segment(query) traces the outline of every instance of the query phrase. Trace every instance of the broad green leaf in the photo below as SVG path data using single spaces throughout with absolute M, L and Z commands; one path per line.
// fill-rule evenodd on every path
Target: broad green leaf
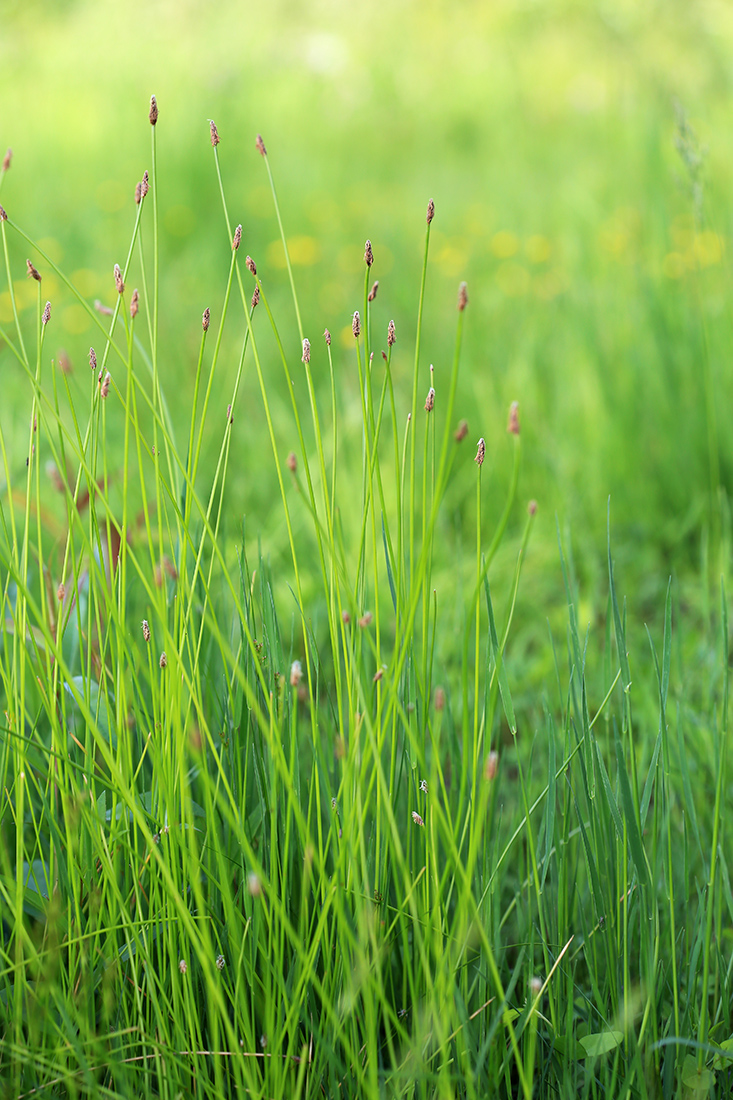
M 605 1032 L 590 1034 L 579 1039 L 579 1043 L 582 1047 L 586 1057 L 597 1057 L 613 1050 L 621 1044 L 623 1040 L 623 1032 L 616 1030 L 610 1030 Z

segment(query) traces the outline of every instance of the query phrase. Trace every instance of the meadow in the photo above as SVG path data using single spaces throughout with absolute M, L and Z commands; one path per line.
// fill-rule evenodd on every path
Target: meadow
M 254 12 L 245 44 L 228 33 L 229 5 L 202 29 L 196 4 L 180 10 L 180 50 L 146 87 L 165 3 L 141 32 L 124 4 L 114 17 L 80 1 L 39 22 L 34 4 L 14 10 L 1 87 L 11 147 L 0 169 L 0 370 L 0 579 L 3 604 L 0 673 L 0 1096 L 706 1097 L 729 1091 L 733 1057 L 730 850 L 726 833 L 730 558 L 730 215 L 729 58 L 733 28 L 723 8 L 460 3 L 452 37 L 439 7 L 377 9 L 383 49 L 361 47 L 370 25 L 359 12 Z M 28 42 L 37 47 L 48 75 L 17 87 Z M 243 79 L 233 62 L 240 47 L 250 68 Z

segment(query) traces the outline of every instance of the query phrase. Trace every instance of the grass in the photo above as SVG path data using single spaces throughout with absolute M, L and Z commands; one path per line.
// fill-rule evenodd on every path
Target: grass
M 616 585 L 614 517 L 609 509 L 604 612 L 583 634 L 579 609 L 583 596 L 569 535 L 536 550 L 561 562 L 563 612 L 522 606 L 522 570 L 534 551 L 535 506 L 518 495 L 523 443 L 516 407 L 472 407 L 459 380 L 473 288 L 458 285 L 439 322 L 454 333 L 453 357 L 429 368 L 422 342 L 433 220 L 428 207 L 410 354 L 377 323 L 379 250 L 366 246 L 362 288 L 353 291 L 348 365 L 300 302 L 288 261 L 295 325 L 273 309 L 263 265 L 248 258 L 212 140 L 213 173 L 222 195 L 210 229 L 221 241 L 221 269 L 203 320 L 190 321 L 194 379 L 172 373 L 166 331 L 160 256 L 165 185 L 156 144 L 161 124 L 151 126 L 149 190 L 135 206 L 129 245 L 110 284 L 111 313 L 97 311 L 10 215 L 0 223 L 13 321 L 1 333 L 23 384 L 28 415 L 20 454 L 16 427 L 0 422 L 3 474 L 0 549 L 3 591 L 0 840 L 0 1080 L 10 1096 L 462 1096 L 703 1096 L 728 1087 L 731 1043 L 730 885 L 724 821 L 728 695 L 728 629 L 725 584 L 712 598 L 709 578 L 728 557 L 728 523 L 720 469 L 707 462 L 702 579 L 669 584 L 648 635 Z M 44 281 L 52 273 L 94 324 L 92 371 L 68 373 L 49 357 Z M 18 257 L 31 254 L 38 273 L 33 324 L 15 306 Z M 259 511 L 232 514 L 227 483 L 243 477 L 241 454 Z M 715 456 L 713 374 L 708 374 L 704 457 Z M 287 258 L 288 242 L 264 145 L 260 157 Z M 480 446 L 459 429 L 464 416 L 483 425 Z M 255 456 L 246 450 L 250 431 L 266 444 Z

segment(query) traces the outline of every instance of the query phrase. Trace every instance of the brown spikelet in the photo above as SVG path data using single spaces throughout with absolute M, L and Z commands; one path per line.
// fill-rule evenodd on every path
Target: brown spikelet
M 331 335 L 328 329 L 326 328 L 323 335 L 327 346 L 331 346 Z
M 150 102 L 149 120 L 151 125 L 155 126 L 158 120 L 158 108 L 156 96 L 152 94 Z
M 493 749 L 487 756 L 484 763 L 483 776 L 485 781 L 490 782 L 495 778 L 498 770 L 498 753 Z
M 388 333 L 387 342 L 389 347 L 393 346 L 396 340 L 395 329 L 395 324 L 394 320 L 390 320 L 388 327 Z
M 207 332 L 209 327 L 210 321 L 210 308 L 207 306 L 203 313 L 202 320 L 202 327 L 204 332 Z
M 137 182 L 135 189 L 135 202 L 138 206 L 141 202 L 142 196 L 142 182 Z
M 514 401 L 511 405 L 507 427 L 507 432 L 518 436 L 520 433 L 520 426 L 518 414 L 518 402 Z
M 72 365 L 67 352 L 63 349 L 59 350 L 57 360 L 59 368 L 64 375 L 70 375 L 72 372 Z
M 60 582 L 57 589 L 57 598 L 59 602 L 63 602 L 66 592 L 64 583 Z
M 430 225 L 434 217 L 435 213 L 435 205 L 433 199 L 431 198 L 428 203 L 427 210 L 426 221 L 428 226 Z
M 251 299 L 251 307 L 253 311 L 259 303 L 260 299 L 260 290 L 259 285 L 256 285 Z
M 143 177 L 141 183 L 141 198 L 145 198 L 149 190 L 149 175 L 148 170 L 144 170 Z
M 146 643 L 150 641 L 151 634 L 149 624 L 147 620 L 142 620 L 142 631 L 144 640 Z
M 304 337 L 302 344 L 302 362 L 306 364 L 310 363 L 310 343 L 308 339 Z
M 429 412 L 433 411 L 434 407 L 435 399 L 435 389 L 431 386 L 428 391 L 425 403 L 425 411 Z
M 468 302 L 467 285 L 465 281 L 460 283 L 458 295 L 458 309 L 461 313 L 464 311 Z
M 435 688 L 434 703 L 435 709 L 438 711 L 442 711 L 445 706 L 445 691 L 441 686 Z
M 368 238 L 365 243 L 365 247 L 364 258 L 366 264 L 369 268 L 373 265 L 374 259 L 371 242 Z
M 213 120 L 209 120 L 210 124 L 210 136 L 211 144 L 214 148 L 220 143 L 220 139 L 215 122 Z
M 121 270 L 119 264 L 114 264 L 114 279 L 117 292 L 121 295 L 124 291 L 125 285 L 122 276 Z
M 355 338 L 358 339 L 360 334 L 360 316 L 358 311 L 355 311 L 353 315 L 352 326 L 352 331 Z
M 103 380 L 100 385 L 100 394 L 101 398 L 105 399 L 108 397 L 111 383 L 111 376 L 110 372 L 106 372 Z
M 468 431 L 468 422 L 464 419 L 460 421 L 460 422 L 454 434 L 454 438 L 456 442 L 460 442 L 467 437 Z
M 368 297 L 368 301 L 372 302 L 376 299 L 379 283 L 377 279 L 373 284 L 369 292 Z
M 8 220 L 8 216 L 4 208 L 0 205 L 0 221 L 4 221 Z
M 536 500 L 532 499 L 528 504 L 527 510 L 530 517 L 534 517 L 536 514 L 538 505 Z
M 475 461 L 480 468 L 484 462 L 485 454 L 485 442 L 483 437 L 479 439 L 477 446 L 477 453 L 475 459 Z
M 159 661 L 159 665 L 161 670 L 166 668 L 167 664 L 167 656 L 164 650 L 160 656 Z
M 94 303 L 94 307 L 97 312 L 104 315 L 112 315 L 113 309 L 103 304 L 99 299 L 95 299 Z
M 12 158 L 12 149 L 8 148 L 3 158 L 2 165 L 2 171 L 6 172 L 10 169 Z
M 139 292 L 137 288 L 135 288 L 132 295 L 130 305 L 130 315 L 132 319 L 137 315 L 139 308 Z
M 296 456 L 293 452 L 289 452 L 287 459 L 287 465 L 289 470 L 294 474 L 297 469 L 297 460 Z
M 89 352 L 89 360 L 90 366 L 92 371 L 96 371 L 97 367 L 97 360 L 96 353 L 93 347 L 90 347 Z
M 232 250 L 237 251 L 241 242 L 242 230 L 242 226 L 240 223 L 236 228 L 234 233 L 232 245 Z
M 47 301 L 42 315 L 42 323 L 44 326 L 47 325 L 50 319 L 51 311 L 51 305 L 50 301 Z
M 267 152 L 261 135 L 258 133 L 256 140 L 256 147 L 260 153 L 263 157 L 267 156 Z
M 33 278 L 36 282 L 41 282 L 41 276 L 38 271 L 29 259 L 27 259 L 27 274 L 29 278 Z
M 247 268 L 253 276 L 257 276 L 257 270 L 255 262 L 251 256 L 247 255 L 245 262 Z

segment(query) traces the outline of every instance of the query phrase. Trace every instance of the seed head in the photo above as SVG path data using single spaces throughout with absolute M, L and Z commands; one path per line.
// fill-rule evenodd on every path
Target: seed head
M 435 691 L 434 701 L 435 709 L 438 711 L 442 711 L 445 706 L 445 690 L 441 687 L 437 687 Z
M 390 320 L 388 327 L 388 331 L 387 342 L 389 347 L 393 346 L 396 340 L 395 329 L 395 324 L 394 320 Z
M 289 470 L 293 473 L 295 473 L 297 469 L 297 459 L 294 453 L 290 452 L 287 458 L 287 465 Z
M 138 206 L 140 204 L 142 197 L 142 186 L 141 182 L 137 182 L 135 189 L 135 202 Z
M 368 297 L 368 302 L 372 302 L 376 299 L 379 283 L 377 279 L 373 284 L 369 292 Z
M 256 277 L 257 273 L 256 265 L 253 259 L 248 255 L 245 261 L 246 266 L 252 275 Z
M 231 402 L 227 407 L 226 415 L 228 424 L 233 424 L 232 407 Z
M 435 205 L 433 199 L 431 198 L 428 203 L 426 219 L 428 227 L 430 225 L 434 217 L 435 211 Z
M 139 308 L 139 292 L 137 288 L 133 292 L 131 299 L 130 308 L 130 315 L 132 319 L 137 315 Z
M 219 971 L 223 970 L 225 966 L 225 959 L 223 955 L 219 954 L 216 959 L 216 966 Z
M 428 391 L 425 403 L 425 411 L 430 412 L 433 410 L 435 401 L 435 389 L 431 386 Z
M 41 282 L 41 276 L 38 271 L 29 259 L 27 259 L 27 274 L 29 278 L 33 278 L 36 282 Z
M 159 661 L 159 665 L 161 670 L 166 668 L 167 664 L 167 656 L 164 650 L 160 656 Z
M 157 101 L 155 95 L 151 95 L 150 103 L 149 120 L 151 125 L 155 126 L 158 120 L 158 110 Z
M 344 625 L 348 625 L 350 621 L 350 613 L 345 609 L 342 613 L 342 621 Z
M 385 669 L 381 668 L 376 671 L 373 677 L 373 683 L 380 682 L 383 676 L 384 670 Z
M 355 338 L 358 339 L 360 334 L 360 319 L 359 312 L 355 311 L 353 315 L 352 326 L 352 331 Z
M 424 821 L 420 814 L 413 810 L 412 815 L 412 820 L 417 826 L 424 827 Z
M 97 360 L 96 353 L 93 347 L 90 347 L 89 352 L 89 360 L 90 366 L 92 371 L 96 371 L 97 367 Z
M 47 325 L 50 319 L 51 311 L 51 305 L 50 301 L 47 301 L 42 315 L 42 323 L 44 326 Z
M 247 885 L 248 891 L 252 897 L 259 897 L 262 893 L 262 884 L 257 874 L 253 872 L 249 872 L 247 880 Z
M 367 239 L 365 243 L 365 248 L 364 259 L 366 264 L 369 268 L 373 265 L 374 259 L 372 248 L 371 241 Z
M 518 414 L 518 402 L 515 401 L 511 403 L 507 428 L 508 433 L 516 435 L 520 435 L 520 426 Z
M 114 264 L 114 278 L 117 291 L 120 296 L 124 291 L 125 284 L 122 277 L 121 270 L 118 264 Z
M 310 362 L 310 343 L 308 339 L 304 337 L 303 341 L 302 350 L 303 352 L 301 361 L 307 364 Z
M 493 749 L 487 756 L 484 765 L 484 772 L 483 770 L 484 779 L 489 782 L 493 780 L 496 776 L 498 768 L 498 753 Z
M 149 190 L 149 175 L 148 170 L 144 170 L 143 177 L 141 183 L 141 197 L 145 198 Z
M 4 208 L 0 205 L 0 221 L 4 221 L 8 220 L 8 216 Z
M 65 586 L 62 581 L 58 586 L 57 591 L 57 598 L 59 602 L 63 602 L 65 595 Z
M 237 251 L 241 242 L 242 230 L 242 225 L 240 224 L 236 227 L 235 231 L 232 244 L 232 250 Z
M 458 443 L 465 439 L 468 433 L 468 424 L 466 420 L 462 418 L 454 434 L 454 438 Z
M 218 134 L 217 128 L 213 120 L 209 120 L 210 124 L 210 136 L 211 144 L 214 148 L 220 143 L 220 138 Z
M 185 975 L 187 971 L 187 964 L 185 960 L 181 959 L 179 962 L 178 966 L 180 973 Z
M 12 149 L 8 148 L 4 156 L 2 163 L 2 171 L 6 172 L 10 169 L 12 157 Z
M 58 366 L 63 374 L 68 375 L 72 373 L 72 365 L 69 357 L 66 351 L 62 349 L 58 354 Z
M 479 439 L 477 446 L 477 452 L 475 460 L 479 467 L 483 464 L 485 456 L 485 442 L 483 437 Z
M 259 303 L 260 299 L 260 290 L 259 285 L 255 285 L 255 286 L 251 300 L 251 307 L 253 311 Z
M 100 394 L 101 398 L 105 399 L 108 397 L 111 383 L 111 376 L 110 372 L 106 372 L 103 380 L 100 385 Z
M 296 660 L 291 664 L 290 675 L 290 686 L 296 687 L 301 681 L 303 673 L 300 661 Z
M 538 505 L 537 506 L 537 501 L 533 499 L 528 504 L 528 508 L 527 508 L 529 516 L 533 517 L 536 514 Z
M 358 621 L 359 627 L 364 628 L 368 627 L 371 623 L 373 617 L 371 612 L 367 611 Z
M 427 780 L 421 779 L 419 786 L 419 790 L 423 793 L 428 794 L 428 787 Z
M 207 306 L 203 313 L 202 320 L 202 327 L 204 332 L 208 331 L 210 323 L 210 308 Z
M 327 346 L 331 346 L 331 335 L 328 329 L 326 328 L 323 335 Z
M 256 140 L 256 147 L 262 156 L 265 157 L 267 154 L 266 148 L 263 141 L 262 136 L 258 133 Z
M 144 619 L 142 622 L 142 632 L 144 640 L 147 644 L 150 640 L 151 633 L 148 621 Z
M 464 311 L 468 302 L 467 285 L 465 281 L 460 283 L 458 295 L 458 309 L 461 313 Z

